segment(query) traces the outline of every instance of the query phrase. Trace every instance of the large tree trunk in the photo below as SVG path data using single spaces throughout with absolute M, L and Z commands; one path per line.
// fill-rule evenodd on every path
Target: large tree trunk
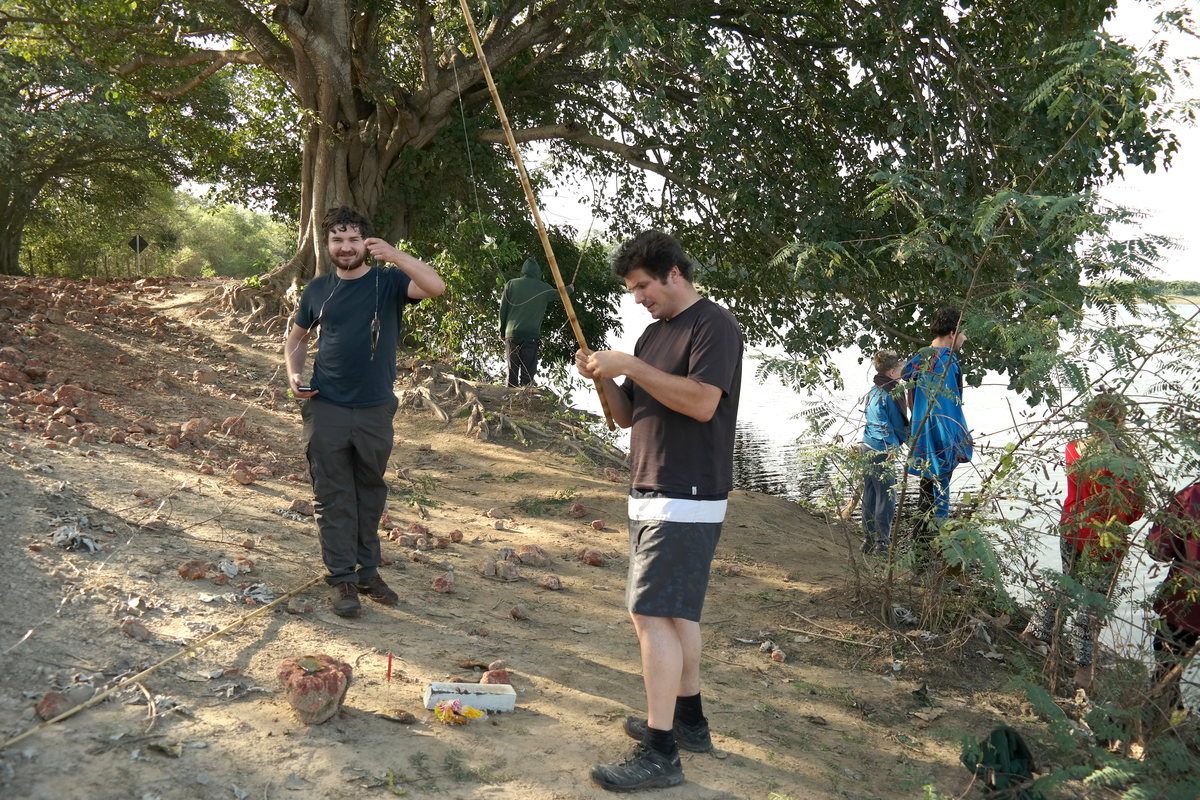
M 16 192 L 6 186 L 0 193 L 0 275 L 25 275 L 19 264 L 19 257 L 23 236 L 23 231 L 33 199 L 25 197 L 26 192 Z

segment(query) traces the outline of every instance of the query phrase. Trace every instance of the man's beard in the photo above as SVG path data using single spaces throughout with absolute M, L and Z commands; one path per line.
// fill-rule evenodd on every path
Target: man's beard
M 367 257 L 367 252 L 364 250 L 353 262 L 345 266 L 339 258 L 334 258 L 334 263 L 337 269 L 348 272 L 356 269 L 364 264 Z

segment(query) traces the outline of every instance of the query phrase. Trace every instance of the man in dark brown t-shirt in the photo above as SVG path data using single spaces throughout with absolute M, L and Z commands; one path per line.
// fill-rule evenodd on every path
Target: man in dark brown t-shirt
M 632 355 L 614 351 L 576 354 L 577 368 L 584 377 L 599 380 L 615 422 L 630 429 L 631 488 L 629 503 L 630 560 L 626 600 L 639 639 L 648 709 L 647 719 L 627 718 L 624 730 L 640 742 L 624 762 L 594 767 L 590 777 L 603 788 L 618 791 L 675 785 L 684 780 L 677 748 L 707 752 L 713 745 L 701 704 L 699 672 L 701 638 L 699 625 L 712 557 L 719 537 L 732 484 L 732 459 L 743 346 L 740 328 L 731 313 L 699 295 L 692 283 L 692 266 L 678 242 L 663 232 L 645 231 L 624 245 L 614 260 L 614 270 L 656 321 L 641 336 Z M 621 386 L 613 379 L 624 376 Z

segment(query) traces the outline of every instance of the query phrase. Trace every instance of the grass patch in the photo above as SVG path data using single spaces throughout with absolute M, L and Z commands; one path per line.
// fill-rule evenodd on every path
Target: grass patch
M 517 500 L 514 505 L 525 514 L 531 516 L 545 516 L 553 510 L 559 509 L 562 505 L 574 499 L 577 494 L 576 489 L 564 489 L 544 497 L 524 497 Z

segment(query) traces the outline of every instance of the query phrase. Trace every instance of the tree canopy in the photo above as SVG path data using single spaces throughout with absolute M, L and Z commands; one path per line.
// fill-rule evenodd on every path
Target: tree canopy
M 1084 289 L 1112 275 L 1142 275 L 1154 253 L 1099 247 L 1111 217 L 1091 192 L 1125 168 L 1154 169 L 1167 161 L 1175 144 L 1153 117 L 1151 104 L 1168 75 L 1101 31 L 1112 2 L 890 2 L 662 0 L 518 0 L 473 3 L 483 45 L 520 142 L 541 142 L 550 155 L 540 177 L 576 185 L 613 237 L 653 224 L 675 231 L 702 265 L 701 283 L 732 306 L 753 339 L 784 343 L 796 379 L 813 379 L 826 351 L 848 345 L 911 344 L 925 339 L 922 317 L 946 302 L 967 305 L 975 367 L 1003 369 L 1023 389 L 1046 383 L 1031 354 L 1069 327 L 1084 302 L 1132 302 L 1133 295 Z M 475 54 L 456 3 L 301 0 L 272 4 L 241 0 L 147 5 L 116 0 L 25 0 L 6 4 L 5 29 L 55 39 L 122 81 L 123 91 L 175 121 L 209 119 L 228 136 L 219 143 L 190 141 L 190 159 L 220 175 L 227 185 L 294 216 L 301 232 L 297 256 L 266 282 L 277 290 L 322 268 L 316 225 L 325 207 L 346 202 L 373 216 L 388 239 L 412 241 L 425 255 L 464 254 L 475 273 L 496 272 L 480 239 L 528 253 L 534 244 Z M 491 313 L 495 294 L 472 279 L 457 302 L 477 319 Z

